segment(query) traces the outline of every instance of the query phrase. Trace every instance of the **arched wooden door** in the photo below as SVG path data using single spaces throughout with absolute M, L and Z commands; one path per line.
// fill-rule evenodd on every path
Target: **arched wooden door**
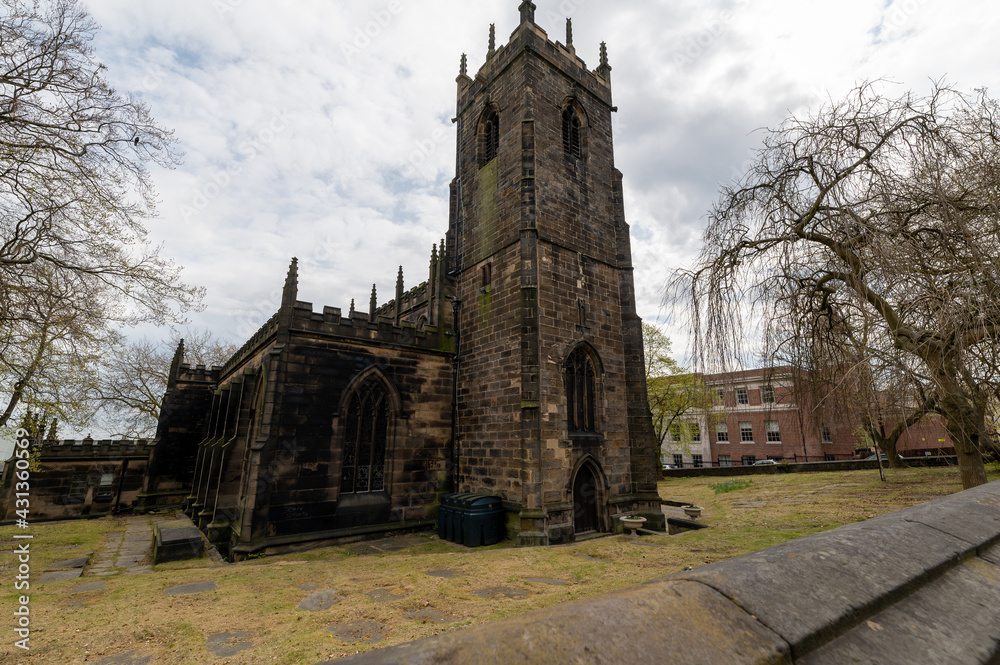
M 574 533 L 579 534 L 598 531 L 597 479 L 590 465 L 585 463 L 578 471 L 573 487 L 574 513 Z

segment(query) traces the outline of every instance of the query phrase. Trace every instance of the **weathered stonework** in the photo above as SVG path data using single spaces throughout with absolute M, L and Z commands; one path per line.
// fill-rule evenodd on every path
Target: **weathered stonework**
M 147 486 L 150 503 L 182 486 L 186 511 L 200 528 L 235 557 L 433 524 L 440 495 L 451 490 L 500 495 L 509 514 L 508 526 L 521 545 L 571 542 L 579 533 L 615 530 L 620 512 L 645 513 L 651 526 L 664 527 L 655 486 L 657 453 L 646 400 L 640 325 L 635 309 L 629 236 L 612 146 L 610 69 L 603 48 L 601 65 L 591 72 L 571 47 L 551 42 L 533 20 L 533 4 L 522 4 L 522 22 L 505 46 L 490 48 L 487 63 L 470 79 L 465 64 L 458 79 L 458 171 L 451 187 L 451 217 L 446 241 L 432 250 L 427 282 L 407 290 L 400 267 L 393 299 L 380 305 L 374 287 L 366 311 L 313 308 L 297 299 L 297 263 L 290 267 L 278 313 L 221 368 L 192 370 L 175 361 Z

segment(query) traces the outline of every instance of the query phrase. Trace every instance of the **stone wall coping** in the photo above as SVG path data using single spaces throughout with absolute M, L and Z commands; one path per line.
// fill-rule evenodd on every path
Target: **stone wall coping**
M 884 664 L 941 663 L 988 665 L 1000 664 L 1000 481 L 894 513 L 792 541 L 631 588 L 336 661 L 340 663 L 386 664 L 404 662 L 416 665 L 436 663 L 684 663 L 688 665 L 821 665 L 860 662 Z

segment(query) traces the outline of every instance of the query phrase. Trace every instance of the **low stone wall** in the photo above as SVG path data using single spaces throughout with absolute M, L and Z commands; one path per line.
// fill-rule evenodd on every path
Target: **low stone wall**
M 658 580 L 628 590 L 564 604 L 511 618 L 337 661 L 375 665 L 394 663 L 422 664 L 681 663 L 688 665 L 841 665 L 845 663 L 1000 665 L 1000 481 L 888 515 L 825 532 Z
M 777 464 L 773 465 L 687 468 L 673 469 L 662 471 L 662 478 L 708 476 L 713 477 L 812 472 L 846 471 L 855 470 L 878 470 L 878 461 L 873 460 L 845 460 L 841 461 Z M 905 463 L 912 467 L 926 467 L 957 466 L 957 458 L 953 456 L 935 456 L 933 457 L 922 457 L 906 458 Z M 883 460 L 883 467 L 888 469 L 887 463 Z

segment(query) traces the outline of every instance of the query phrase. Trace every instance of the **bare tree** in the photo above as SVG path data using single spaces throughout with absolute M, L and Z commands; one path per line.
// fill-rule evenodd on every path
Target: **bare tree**
M 993 444 L 984 419 L 1000 373 L 997 339 L 1000 334 L 1000 134 L 997 104 L 983 92 L 967 96 L 937 84 L 928 96 L 891 98 L 867 82 L 854 90 L 844 101 L 831 103 L 809 118 L 790 118 L 776 130 L 768 130 L 754 167 L 738 185 L 726 188 L 712 213 L 698 265 L 674 278 L 672 294 L 691 304 L 698 357 L 736 357 L 753 323 L 772 351 L 795 339 L 823 349 L 818 358 L 838 357 L 866 374 L 872 364 L 890 361 L 925 378 L 954 443 L 965 488 L 986 482 L 982 451 Z
M 237 345 L 216 339 L 210 331 L 188 329 L 182 334 L 174 329 L 168 338 L 157 343 L 144 338 L 136 341 L 119 339 L 112 349 L 113 360 L 104 364 L 95 383 L 93 399 L 103 424 L 114 437 L 131 438 L 151 438 L 155 433 L 162 399 L 166 390 L 171 363 L 179 344 L 183 344 L 185 362 L 191 365 L 223 365 L 238 349 Z
M 147 165 L 174 166 L 180 159 L 173 136 L 153 121 L 146 105 L 131 96 L 118 93 L 105 78 L 104 68 L 94 57 L 91 41 L 98 27 L 75 0 L 0 0 L 0 354 L 0 396 L 4 401 L 1 426 L 23 398 L 42 399 L 44 378 L 64 361 L 74 360 L 79 368 L 90 366 L 94 346 L 107 342 L 116 324 L 177 321 L 182 312 L 198 304 L 202 292 L 181 283 L 178 268 L 149 246 L 143 221 L 155 213 L 155 195 Z

